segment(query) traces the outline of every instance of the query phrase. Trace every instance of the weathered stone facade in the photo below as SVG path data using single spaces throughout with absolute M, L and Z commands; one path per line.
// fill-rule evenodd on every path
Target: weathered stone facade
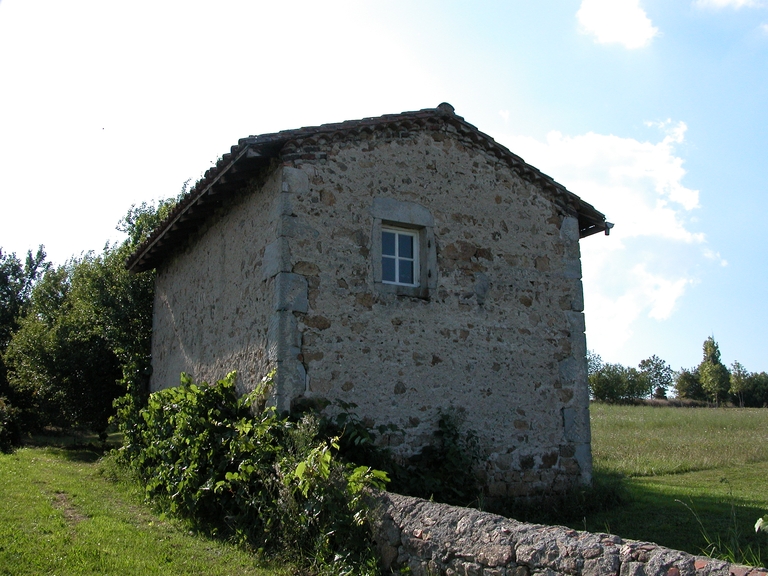
M 175 385 L 182 370 L 197 379 L 214 380 L 235 369 L 243 390 L 252 388 L 272 367 L 278 370 L 271 401 L 284 411 L 298 398 L 338 399 L 356 404 L 359 416 L 374 424 L 395 423 L 402 432 L 384 439 L 403 456 L 417 451 L 430 439 L 439 411 L 452 406 L 466 411 L 466 426 L 477 431 L 487 464 L 482 472 L 489 497 L 519 496 L 545 490 L 562 490 L 574 482 L 589 482 L 591 466 L 579 237 L 606 228 L 603 216 L 442 106 L 438 109 L 270 135 L 269 143 L 286 134 L 272 152 L 262 144 L 242 185 L 169 251 L 146 259 L 158 269 L 154 324 L 152 389 Z M 382 282 L 382 228 L 390 225 L 414 235 L 418 253 L 415 287 Z M 209 191 L 228 176 L 223 170 L 212 175 Z M 152 238 L 145 253 L 164 238 L 162 231 Z M 174 230 L 173 216 L 165 229 Z

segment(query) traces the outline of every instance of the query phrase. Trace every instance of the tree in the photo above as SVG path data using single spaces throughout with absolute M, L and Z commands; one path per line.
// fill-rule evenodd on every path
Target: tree
M 65 265 L 48 271 L 33 291 L 29 311 L 20 321 L 20 327 L 11 340 L 5 356 L 9 371 L 8 377 L 15 405 L 23 411 L 25 425 L 32 429 L 47 425 L 65 426 L 82 425 L 100 432 L 106 429 L 113 400 L 121 392 L 116 382 L 121 376 L 120 364 L 105 335 L 104 325 L 110 323 L 109 315 L 101 315 L 96 303 L 96 294 L 90 293 L 89 276 L 103 266 L 100 259 L 89 254 L 78 260 L 72 260 Z
M 744 406 L 749 407 L 768 407 L 768 375 L 765 371 L 758 373 L 750 373 L 747 375 L 743 394 L 744 402 Z
M 128 239 L 119 245 L 106 246 L 101 254 L 88 253 L 57 268 L 49 268 L 32 290 L 29 305 L 10 341 L 4 357 L 8 368 L 8 380 L 18 407 L 24 412 L 24 420 L 31 428 L 51 424 L 62 426 L 83 425 L 99 432 L 106 430 L 109 417 L 114 413 L 113 401 L 125 391 L 118 382 L 124 377 L 124 367 L 146 372 L 149 364 L 154 273 L 131 274 L 124 268 L 126 259 L 173 207 L 173 199 L 155 205 L 132 206 L 117 228 L 127 233 Z
M 593 374 L 597 372 L 602 368 L 603 364 L 602 357 L 594 351 L 588 349 L 587 356 L 587 372 L 588 376 Z
M 600 365 L 587 377 L 592 397 L 598 400 L 610 402 L 623 402 L 648 396 L 649 391 L 648 382 L 644 375 L 636 369 L 631 367 L 628 368 L 620 364 L 605 363 Z
M 15 253 L 4 254 L 0 247 L 0 397 L 7 392 L 6 368 L 2 360 L 2 355 L 5 351 L 13 334 L 19 327 L 19 319 L 25 312 L 28 305 L 32 289 L 35 283 L 50 265 L 45 261 L 46 255 L 42 244 L 34 255 L 30 249 L 23 265 Z
M 698 371 L 698 368 L 686 369 L 682 368 L 675 374 L 675 390 L 678 398 L 706 401 L 706 394 L 701 384 Z
M 730 375 L 728 370 L 722 363 L 720 359 L 720 353 L 718 345 L 714 338 L 710 336 L 705 341 L 703 345 L 703 359 L 698 368 L 699 376 L 702 388 L 712 402 L 717 405 L 722 401 L 726 399 L 730 386 Z
M 730 385 L 729 392 L 737 398 L 740 407 L 744 408 L 744 394 L 748 391 L 749 381 L 749 375 L 745 368 L 737 361 L 734 361 L 731 366 L 730 377 Z
M 625 368 L 619 364 L 604 363 L 596 371 L 589 375 L 588 380 L 590 391 L 594 399 L 609 402 L 617 402 L 623 400 L 625 393 Z
M 655 398 L 661 399 L 666 398 L 666 391 L 672 385 L 673 379 L 673 371 L 667 363 L 655 355 L 649 358 L 641 361 L 639 365 L 641 373 L 647 381 L 649 390 Z
M 651 394 L 652 390 L 650 382 L 644 373 L 633 367 L 626 367 L 624 370 L 624 391 L 623 400 L 631 400 L 645 398 Z

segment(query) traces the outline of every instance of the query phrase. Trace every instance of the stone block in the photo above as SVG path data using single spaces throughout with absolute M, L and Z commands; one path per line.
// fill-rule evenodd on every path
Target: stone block
M 292 267 L 290 260 L 290 251 L 288 241 L 284 238 L 279 238 L 265 246 L 264 256 L 262 262 L 262 278 L 265 280 L 269 279 L 282 272 L 290 272 Z
M 282 184 L 281 191 L 296 194 L 306 194 L 309 190 L 309 178 L 307 173 L 303 170 L 290 167 L 283 167 L 282 172 Z
M 625 562 L 621 565 L 620 572 L 620 576 L 653 576 L 651 575 L 647 575 L 645 569 L 645 564 L 640 562 L 633 562 Z
M 571 243 L 578 243 L 579 239 L 579 230 L 578 219 L 572 216 L 568 216 L 563 219 L 560 228 L 560 237 L 564 242 Z
M 578 360 L 571 356 L 559 362 L 558 366 L 561 383 L 565 386 L 570 386 L 585 381 L 586 361 Z
M 274 300 L 274 307 L 275 311 L 291 311 L 305 313 L 308 311 L 308 286 L 306 278 L 299 274 L 282 272 L 275 275 Z
M 484 304 L 487 294 L 490 288 L 490 282 L 488 276 L 483 273 L 479 272 L 474 274 L 474 284 L 473 289 L 475 293 L 478 304 Z
M 376 197 L 373 201 L 370 211 L 372 216 L 377 219 L 415 225 L 417 226 L 430 227 L 434 227 L 434 218 L 428 209 L 421 205 L 408 201 L 403 201 L 392 198 Z
M 281 217 L 286 216 L 291 217 L 294 212 L 294 208 L 291 194 L 284 192 L 277 195 L 273 207 L 271 218 L 273 221 L 277 221 Z
M 581 279 L 582 277 L 581 262 L 579 258 L 565 258 L 563 261 L 563 276 L 570 279 Z
M 565 311 L 566 318 L 567 318 L 570 329 L 573 338 L 573 334 L 581 334 L 585 333 L 586 328 L 584 314 L 580 312 L 574 311 Z
M 389 545 L 383 544 L 378 546 L 378 551 L 380 556 L 381 562 L 383 568 L 388 571 L 392 569 L 398 556 L 398 551 L 397 547 Z
M 505 566 L 506 564 L 514 559 L 514 550 L 509 546 L 492 545 L 492 544 L 483 547 L 478 553 L 476 557 L 477 561 L 485 566 L 492 567 L 496 567 Z
M 270 362 L 281 362 L 285 360 L 291 349 L 299 349 L 301 344 L 296 317 L 289 311 L 280 311 L 274 313 L 270 318 L 267 333 L 267 356 Z
M 610 556 L 600 557 L 585 560 L 582 570 L 582 576 L 617 576 L 620 566 L 618 557 L 615 555 Z
M 582 481 L 585 485 L 591 481 L 592 459 L 590 444 L 588 443 L 577 444 L 574 458 L 579 465 Z
M 561 410 L 562 416 L 564 436 L 566 440 L 572 442 L 578 440 L 574 437 L 576 434 L 576 412 L 574 408 L 566 407 Z

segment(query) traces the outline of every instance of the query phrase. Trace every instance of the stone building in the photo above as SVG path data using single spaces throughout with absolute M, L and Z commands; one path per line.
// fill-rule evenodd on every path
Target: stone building
M 466 426 L 477 431 L 487 464 L 484 472 L 489 497 L 516 496 L 591 480 L 591 458 L 579 239 L 610 228 L 604 215 L 455 114 L 450 104 L 435 108 L 243 138 L 204 176 L 127 263 L 131 271 L 157 269 L 154 315 L 152 390 L 175 385 L 184 371 L 197 380 L 214 381 L 237 369 L 240 390 L 252 389 L 272 367 L 278 370 L 270 401 L 284 412 L 298 399 L 339 399 L 357 405 L 356 414 L 375 424 L 395 423 L 404 433 L 388 440 L 404 456 L 415 452 L 431 438 L 439 411 L 451 406 L 466 410 Z

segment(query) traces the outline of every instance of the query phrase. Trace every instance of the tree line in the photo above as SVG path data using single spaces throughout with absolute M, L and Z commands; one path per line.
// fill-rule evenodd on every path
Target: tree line
M 57 267 L 48 261 L 43 245 L 23 258 L 0 251 L 0 449 L 19 438 L 20 434 L 48 427 L 84 427 L 104 435 L 115 409 L 115 400 L 127 393 L 141 396 L 150 371 L 150 346 L 154 281 L 154 271 L 131 275 L 124 267 L 125 259 L 143 242 L 186 192 L 186 182 L 178 197 L 132 207 L 116 227 L 128 237 L 123 242 L 105 246 L 101 253 L 88 252 Z M 588 382 L 593 399 L 618 402 L 650 397 L 665 398 L 672 388 L 679 398 L 749 406 L 768 406 L 768 374 L 749 372 L 737 361 L 729 369 L 721 363 L 718 345 L 711 337 L 704 342 L 702 362 L 696 367 L 675 372 L 656 355 L 642 361 L 637 368 L 603 362 L 593 351 L 588 356 Z
M 83 427 L 104 435 L 111 416 L 115 413 L 114 400 L 126 392 L 126 371 L 144 370 L 148 375 L 154 282 L 154 272 L 131 274 L 125 268 L 126 259 L 165 217 L 177 201 L 172 198 L 153 204 L 134 205 L 116 227 L 128 237 L 121 243 L 107 244 L 101 253 L 87 252 L 56 267 L 48 260 L 43 246 L 21 258 L 14 253 L 4 253 L 0 248 L 0 448 L 17 441 L 21 434 L 49 427 Z
M 591 395 L 596 400 L 611 402 L 627 402 L 648 398 L 665 399 L 672 390 L 678 398 L 706 402 L 719 406 L 728 403 L 742 407 L 768 407 L 768 374 L 764 372 L 749 372 L 736 360 L 729 368 L 723 365 L 718 343 L 711 336 L 704 340 L 702 361 L 696 367 L 674 371 L 666 362 L 655 355 L 640 362 L 637 368 L 610 363 L 604 363 L 599 355 L 592 351 L 588 351 L 588 381 Z

